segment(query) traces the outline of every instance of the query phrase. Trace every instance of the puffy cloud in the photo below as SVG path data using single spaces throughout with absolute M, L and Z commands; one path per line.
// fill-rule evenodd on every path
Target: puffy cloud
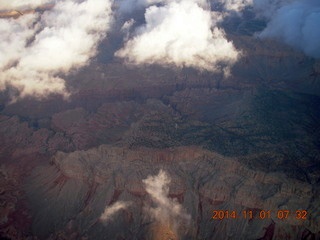
M 3 70 L 7 66 L 17 61 L 24 50 L 28 40 L 34 35 L 34 31 L 33 24 L 37 19 L 37 15 L 28 14 L 22 16 L 16 20 L 12 19 L 0 19 L 0 50 L 1 48 L 0 55 L 0 69 Z
M 297 1 L 291 2 L 281 7 L 275 11 L 267 25 L 267 26 L 259 35 L 260 37 L 265 38 L 273 38 L 278 39 L 293 47 L 303 51 L 307 55 L 316 58 L 320 58 L 320 30 L 319 26 L 320 20 L 320 2 L 316 0 L 305 0 L 301 1 Z
M 205 1 L 190 0 L 172 1 L 165 2 L 162 6 L 153 5 L 147 8 L 145 14 L 145 20 L 146 24 L 137 29 L 137 35 L 126 42 L 123 48 L 119 50 L 114 54 L 118 57 L 123 58 L 129 63 L 134 64 L 152 64 L 154 63 L 166 65 L 174 65 L 180 67 L 193 67 L 200 70 L 217 71 L 221 70 L 221 66 L 233 64 L 239 58 L 239 53 L 235 48 L 231 42 L 227 40 L 224 31 L 216 25 L 221 21 L 222 14 L 211 12 L 209 7 Z
M 0 89 L 5 89 L 8 85 L 18 89 L 20 93 L 20 97 L 30 95 L 41 97 L 51 93 L 59 93 L 66 96 L 68 94 L 65 89 L 65 81 L 60 77 L 61 73 L 66 74 L 71 70 L 84 66 L 96 53 L 97 45 L 109 29 L 112 19 L 111 2 L 104 0 L 87 0 L 83 1 L 71 0 L 57 1 L 54 7 L 49 11 L 44 12 L 42 15 L 36 14 L 27 14 L 15 19 L 0 19 L 0 43 L 1 47 L 0 58 Z
M 128 202 L 119 201 L 117 202 L 116 202 L 110 206 L 107 206 L 104 211 L 100 217 L 100 221 L 101 220 L 105 222 L 111 220 L 112 216 L 113 216 L 119 211 L 123 209 L 125 209 L 131 204 Z
M 190 215 L 188 215 L 179 203 L 173 199 L 168 197 L 169 193 L 169 185 L 171 181 L 170 177 L 168 175 L 164 170 L 160 170 L 157 176 L 149 176 L 143 180 L 147 194 L 148 193 L 155 204 L 155 207 L 148 207 L 147 211 L 151 218 L 156 221 L 166 225 L 171 224 L 175 230 L 183 223 L 185 226 L 190 220 Z

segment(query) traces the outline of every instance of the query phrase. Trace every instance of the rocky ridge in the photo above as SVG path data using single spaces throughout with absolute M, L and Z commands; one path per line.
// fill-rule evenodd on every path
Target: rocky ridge
M 195 146 L 173 148 L 158 150 L 148 148 L 128 149 L 106 145 L 102 145 L 97 148 L 69 153 L 58 152 L 52 160 L 53 166 L 38 169 L 28 189 L 32 202 L 38 206 L 49 205 L 50 209 L 39 207 L 33 209 L 36 220 L 33 226 L 39 235 L 47 235 L 51 232 L 65 229 L 69 220 L 84 228 L 73 229 L 79 236 L 87 236 L 91 239 L 104 239 L 105 235 L 116 239 L 121 236 L 126 239 L 134 236 L 144 240 L 142 232 L 146 233 L 152 225 L 143 218 L 143 207 L 148 201 L 148 195 L 145 190 L 142 180 L 149 175 L 154 175 L 161 169 L 167 171 L 171 178 L 169 197 L 175 198 L 191 216 L 191 220 L 188 233 L 184 236 L 180 236 L 181 239 L 217 239 L 224 239 L 228 236 L 232 239 L 282 239 L 283 233 L 291 239 L 300 239 L 306 231 L 310 231 L 314 237 L 318 236 L 319 228 L 319 197 L 315 195 L 316 189 L 310 184 L 294 179 L 287 178 L 283 173 L 256 171 L 248 168 L 235 159 L 224 157 L 218 154 Z M 133 202 L 127 209 L 120 211 L 118 216 L 106 224 L 100 222 L 99 217 L 105 205 L 110 205 L 117 201 L 128 201 Z M 212 212 L 214 210 L 236 210 L 239 214 L 245 210 L 253 210 L 255 214 L 255 219 L 251 220 L 245 218 L 216 220 L 212 218 Z M 293 214 L 297 210 L 306 209 L 309 217 L 305 220 L 298 220 L 292 215 L 287 219 L 277 219 L 276 212 L 281 209 L 288 210 Z M 259 219 L 256 215 L 262 210 L 272 210 L 271 218 Z M 125 224 L 130 229 L 136 231 L 128 233 L 120 233 L 114 230 L 121 228 L 121 224 Z M 67 191 L 68 201 L 64 202 L 59 198 L 64 198 Z M 43 219 L 54 212 L 51 220 Z M 45 195 L 41 200 L 35 196 Z M 130 220 L 125 220 L 128 214 Z

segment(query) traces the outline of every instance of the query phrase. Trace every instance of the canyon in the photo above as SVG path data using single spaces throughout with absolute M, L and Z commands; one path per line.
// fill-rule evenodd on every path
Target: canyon
M 243 56 L 232 68 L 231 75 L 226 78 L 223 74 L 170 66 L 163 67 L 158 65 L 130 66 L 112 57 L 114 44 L 121 36 L 115 31 L 100 43 L 98 56 L 93 59 L 90 64 L 65 76 L 68 90 L 72 93 L 68 99 L 53 95 L 41 100 L 30 97 L 10 103 L 13 88 L 0 92 L 0 235 L 2 239 L 69 239 L 158 239 L 298 239 L 311 240 L 320 238 L 320 125 L 320 62 L 273 40 L 260 40 L 252 35 L 262 24 L 250 16 L 240 22 L 237 18 L 231 18 L 223 23 L 229 39 L 243 52 Z M 166 176 L 162 199 L 179 213 L 169 212 L 165 222 L 151 214 L 159 208 L 159 204 L 147 190 L 146 179 L 160 179 L 162 171 Z M 223 216 L 220 220 L 214 217 L 214 211 L 236 212 L 237 218 Z M 105 212 L 111 212 L 116 206 L 120 207 L 103 221 L 101 216 Z M 289 217 L 284 219 L 279 218 L 279 211 L 290 211 Z M 306 219 L 299 217 L 297 211 L 307 211 Z M 270 211 L 270 216 L 260 217 L 262 211 Z M 253 217 L 244 217 L 243 213 L 250 213 Z

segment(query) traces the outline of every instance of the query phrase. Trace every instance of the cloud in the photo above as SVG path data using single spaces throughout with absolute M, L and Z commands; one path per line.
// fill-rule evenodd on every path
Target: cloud
M 191 0 L 171 1 L 165 2 L 162 6 L 152 5 L 146 9 L 145 16 L 145 20 L 146 24 L 137 29 L 136 35 L 127 41 L 122 49 L 118 50 L 114 55 L 118 57 L 123 58 L 130 64 L 151 64 L 174 65 L 180 67 L 192 67 L 200 70 L 215 71 L 220 71 L 222 66 L 228 66 L 236 62 L 239 56 L 239 52 L 235 48 L 232 43 L 226 39 L 225 32 L 217 25 L 222 19 L 222 14 L 215 12 L 211 12 L 209 5 L 204 1 Z
M 154 4 L 162 3 L 166 0 L 120 0 L 117 2 L 118 8 L 120 13 L 129 13 L 136 10 L 141 9 L 143 8 Z
M 149 176 L 145 179 L 143 181 L 146 191 L 150 196 L 155 205 L 154 207 L 148 207 L 147 212 L 152 219 L 165 225 L 170 224 L 177 229 L 181 224 L 185 225 L 189 223 L 190 219 L 190 215 L 188 215 L 179 203 L 175 200 L 168 197 L 169 193 L 169 185 L 171 181 L 170 177 L 168 175 L 164 170 L 160 170 L 157 176 Z
M 320 2 L 316 0 L 302 0 L 298 1 L 291 2 L 281 7 L 275 11 L 267 25 L 267 27 L 258 35 L 262 38 L 274 38 L 280 40 L 289 45 L 304 52 L 307 55 L 316 58 L 320 58 L 320 30 L 319 26 L 320 20 Z
M 129 19 L 131 20 L 126 21 L 121 28 L 121 32 L 122 31 L 126 32 L 130 30 L 130 28 L 134 25 L 135 21 L 134 19 Z
M 15 19 L 0 19 L 0 47 L 5 50 L 0 52 L 0 89 L 4 91 L 9 85 L 19 90 L 19 97 L 24 97 L 30 95 L 38 97 L 44 97 L 51 93 L 58 93 L 65 96 L 68 95 L 65 86 L 65 81 L 61 78 L 61 74 L 66 74 L 73 69 L 77 69 L 87 64 L 96 53 L 97 46 L 100 40 L 105 37 L 106 33 L 110 28 L 112 19 L 111 2 L 104 0 L 86 0 L 82 1 L 72 0 L 58 1 L 52 9 L 41 14 L 27 14 Z
M 29 8 L 35 8 L 45 4 L 53 2 L 52 0 L 13 0 L 1 0 L 0 3 L 0 10 L 19 10 Z
M 129 39 L 130 31 L 130 30 L 133 26 L 135 24 L 135 20 L 131 18 L 131 19 L 126 21 L 122 26 L 120 30 L 121 30 L 121 31 L 124 35 L 124 39 L 125 41 Z
M 260 33 L 256 35 L 261 38 L 271 38 L 276 39 L 285 43 L 292 47 L 302 51 L 307 55 L 316 58 L 320 58 L 320 29 L 318 25 L 320 21 L 320 2 L 316 0 L 242 0 L 218 0 L 222 5 L 226 11 L 233 11 L 241 13 L 242 10 L 246 7 L 251 7 L 255 13 L 257 17 L 266 20 L 268 26 Z
M 105 222 L 111 220 L 112 216 L 113 216 L 119 211 L 123 209 L 125 209 L 132 203 L 128 202 L 119 201 L 117 202 L 116 202 L 110 206 L 107 206 L 104 211 L 100 217 L 100 221 L 101 220 Z
M 266 18 L 269 21 L 273 16 L 277 10 L 283 6 L 284 6 L 296 0 L 253 0 L 251 5 L 252 5 L 253 8 L 258 17 Z
M 239 12 L 243 10 L 246 7 L 252 5 L 253 1 L 254 0 L 219 0 L 219 2 L 223 5 L 224 9 L 224 10 L 231 11 Z

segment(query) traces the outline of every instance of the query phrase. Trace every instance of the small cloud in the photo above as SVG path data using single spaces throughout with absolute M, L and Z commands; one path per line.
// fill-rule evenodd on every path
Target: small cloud
M 131 204 L 128 202 L 127 202 L 120 201 L 116 202 L 110 206 L 107 206 L 104 211 L 100 217 L 100 221 L 101 220 L 105 222 L 111 220 L 114 215 L 119 211 L 123 209 L 125 209 Z
M 121 31 L 125 32 L 129 31 L 135 22 L 135 20 L 133 19 L 129 19 L 131 20 L 126 21 L 121 28 Z
M 166 171 L 160 170 L 157 176 L 149 176 L 145 179 L 143 181 L 146 191 L 150 196 L 155 206 L 150 206 L 146 208 L 148 215 L 155 221 L 161 224 L 165 225 L 170 224 L 176 232 L 180 227 L 188 225 L 191 218 L 186 212 L 181 205 L 174 199 L 168 198 L 169 192 L 169 185 L 171 180 Z
M 129 39 L 129 37 L 130 31 L 134 24 L 135 24 L 135 20 L 133 19 L 131 19 L 127 21 L 122 25 L 121 30 L 121 32 L 124 33 L 124 39 L 125 41 Z

